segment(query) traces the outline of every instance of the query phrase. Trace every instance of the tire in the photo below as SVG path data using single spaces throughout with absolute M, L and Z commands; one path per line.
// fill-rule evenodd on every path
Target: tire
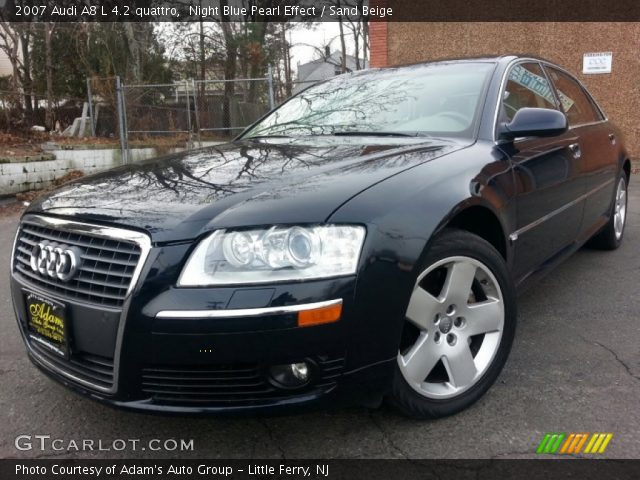
M 465 231 L 448 229 L 436 238 L 423 261 L 408 306 L 389 400 L 402 414 L 419 419 L 432 419 L 452 415 L 470 406 L 480 398 L 496 380 L 507 360 L 515 333 L 517 312 L 514 287 L 504 259 L 494 247 L 482 238 Z
M 589 246 L 604 250 L 615 250 L 621 245 L 624 235 L 624 229 L 626 224 L 627 212 L 628 194 L 627 196 L 628 179 L 624 171 L 618 179 L 618 180 L 609 220 L 603 229 L 593 237 L 589 242 Z

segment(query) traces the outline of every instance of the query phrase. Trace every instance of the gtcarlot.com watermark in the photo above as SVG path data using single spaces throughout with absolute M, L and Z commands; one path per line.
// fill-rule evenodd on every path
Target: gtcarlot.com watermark
M 16 449 L 22 451 L 40 451 L 44 452 L 61 451 L 87 452 L 94 451 L 174 451 L 185 452 L 194 450 L 194 439 L 160 439 L 154 438 L 146 440 L 128 438 L 108 440 L 100 439 L 69 439 L 57 438 L 44 434 L 25 435 L 16 436 L 14 443 Z

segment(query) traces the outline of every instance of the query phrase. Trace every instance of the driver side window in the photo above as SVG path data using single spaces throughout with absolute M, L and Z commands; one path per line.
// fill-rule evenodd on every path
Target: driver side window
M 502 101 L 502 111 L 503 121 L 511 121 L 516 112 L 523 107 L 540 108 L 559 109 L 556 99 L 550 85 L 539 64 L 535 63 L 522 63 L 514 66 L 511 70 L 508 77 Z

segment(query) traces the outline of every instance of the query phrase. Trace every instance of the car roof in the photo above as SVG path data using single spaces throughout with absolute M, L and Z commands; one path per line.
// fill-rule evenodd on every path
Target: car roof
M 431 64 L 446 63 L 470 63 L 483 62 L 504 63 L 506 64 L 518 59 L 531 59 L 540 61 L 554 65 L 555 63 L 536 55 L 523 53 L 523 54 L 486 55 L 469 56 L 461 57 L 450 57 L 396 65 L 392 65 L 371 70 L 382 70 Z

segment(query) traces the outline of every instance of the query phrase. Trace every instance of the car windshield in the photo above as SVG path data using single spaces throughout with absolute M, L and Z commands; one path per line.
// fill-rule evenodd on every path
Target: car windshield
M 247 131 L 242 137 L 332 135 L 437 136 L 472 136 L 484 87 L 495 64 L 480 62 L 439 63 L 343 75 L 309 88 L 292 98 Z

